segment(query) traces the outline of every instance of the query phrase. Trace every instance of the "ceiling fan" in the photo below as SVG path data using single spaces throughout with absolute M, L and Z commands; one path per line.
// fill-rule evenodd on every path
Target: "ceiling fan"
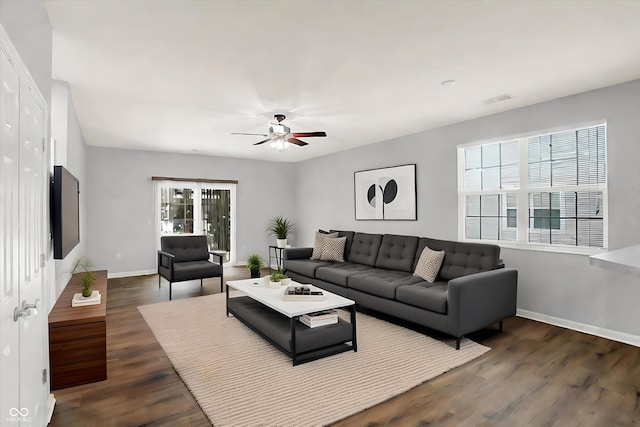
M 289 127 L 280 123 L 287 117 L 283 114 L 274 114 L 274 121 L 269 123 L 268 134 L 231 132 L 235 135 L 253 135 L 267 137 L 253 145 L 260 145 L 271 141 L 271 146 L 279 151 L 283 151 L 289 144 L 294 144 L 300 146 L 308 145 L 308 143 L 297 138 L 320 137 L 325 137 L 327 136 L 326 132 L 298 132 L 292 133 Z

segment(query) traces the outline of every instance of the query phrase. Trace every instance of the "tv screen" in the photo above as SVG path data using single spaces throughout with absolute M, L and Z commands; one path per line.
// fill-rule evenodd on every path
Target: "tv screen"
M 64 259 L 69 252 L 80 242 L 79 217 L 79 181 L 66 169 L 62 166 L 54 166 L 54 173 L 51 188 L 51 216 L 54 254 L 54 259 Z

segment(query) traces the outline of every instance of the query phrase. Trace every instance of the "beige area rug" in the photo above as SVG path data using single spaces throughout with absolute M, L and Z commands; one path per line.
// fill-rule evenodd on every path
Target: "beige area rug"
M 451 342 L 444 343 L 410 330 L 360 313 L 357 314 L 357 331 L 358 351 L 344 353 L 293 367 L 290 359 L 235 318 L 226 318 L 224 293 L 138 307 L 172 364 L 215 427 L 263 426 L 304 427 L 326 425 L 373 406 L 408 390 L 438 375 L 479 357 L 490 349 L 467 339 L 462 340 L 460 351 L 456 351 Z

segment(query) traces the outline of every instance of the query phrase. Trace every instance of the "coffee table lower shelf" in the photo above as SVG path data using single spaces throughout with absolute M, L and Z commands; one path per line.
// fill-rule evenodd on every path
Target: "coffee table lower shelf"
M 355 309 L 354 305 L 347 307 L 351 314 L 350 322 L 339 319 L 338 323 L 314 328 L 310 328 L 297 321 L 298 317 L 289 318 L 247 296 L 241 296 L 227 299 L 227 315 L 231 314 L 268 341 L 291 358 L 294 366 L 300 364 L 351 350 L 357 351 Z

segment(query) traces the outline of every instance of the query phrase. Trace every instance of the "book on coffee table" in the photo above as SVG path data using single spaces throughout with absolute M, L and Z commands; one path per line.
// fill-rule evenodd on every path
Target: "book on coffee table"
M 315 313 L 304 314 L 299 317 L 300 322 L 312 328 L 315 327 L 328 325 L 338 323 L 338 316 L 336 310 L 323 310 L 325 311 L 313 312 Z

